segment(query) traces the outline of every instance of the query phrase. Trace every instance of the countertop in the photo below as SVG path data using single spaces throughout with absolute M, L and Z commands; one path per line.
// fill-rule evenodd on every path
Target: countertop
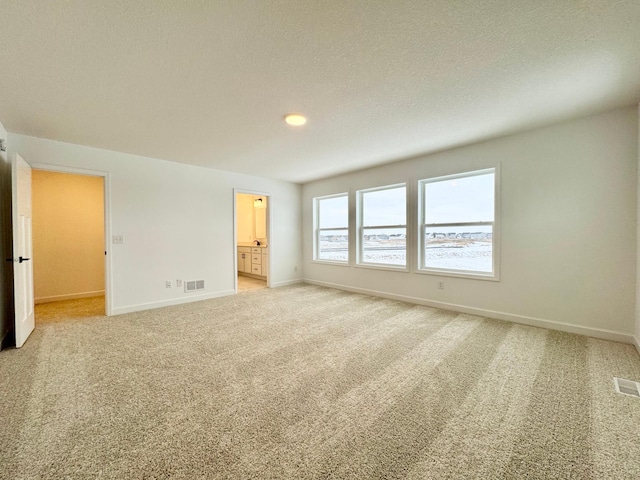
M 238 242 L 237 245 L 239 247 L 252 247 L 265 248 L 269 245 L 262 244 L 260 245 L 256 245 L 252 242 Z

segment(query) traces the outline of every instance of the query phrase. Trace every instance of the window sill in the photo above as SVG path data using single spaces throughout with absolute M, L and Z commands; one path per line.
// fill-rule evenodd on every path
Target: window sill
M 312 263 L 317 264 L 327 265 L 348 267 L 349 266 L 350 266 L 349 262 L 328 261 L 322 260 L 312 260 Z
M 466 273 L 461 271 L 449 270 L 427 269 L 416 269 L 415 273 L 426 275 L 443 276 L 461 278 L 477 280 L 494 281 L 496 282 L 500 281 L 499 275 L 490 273 L 484 274 L 475 272 L 473 273 Z
M 398 266 L 379 264 L 356 264 L 355 267 L 360 268 L 380 270 L 394 271 L 397 272 L 408 273 L 409 269 L 405 266 Z

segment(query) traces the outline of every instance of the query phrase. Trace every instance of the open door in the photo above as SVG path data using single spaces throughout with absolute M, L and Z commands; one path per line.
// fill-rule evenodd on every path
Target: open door
M 17 348 L 22 346 L 35 327 L 33 274 L 32 257 L 32 210 L 31 187 L 31 167 L 19 155 L 15 154 L 12 159 L 12 204 L 14 271 L 15 334 Z

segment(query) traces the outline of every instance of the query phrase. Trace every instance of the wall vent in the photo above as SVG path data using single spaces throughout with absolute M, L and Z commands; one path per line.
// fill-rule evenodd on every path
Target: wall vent
M 620 378 L 614 377 L 614 384 L 616 392 L 622 394 L 640 398 L 640 383 Z
M 192 281 L 185 281 L 184 284 L 184 291 L 187 292 L 192 292 L 202 290 L 206 289 L 205 288 L 205 281 L 203 280 L 194 280 Z

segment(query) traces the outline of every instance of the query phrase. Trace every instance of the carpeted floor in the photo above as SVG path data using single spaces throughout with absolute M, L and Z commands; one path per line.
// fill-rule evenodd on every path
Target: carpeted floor
M 297 285 L 120 316 L 40 322 L 23 349 L 0 352 L 0 478 L 15 479 L 109 478 L 317 479 L 324 478 L 383 479 L 401 478 L 560 479 L 640 478 L 640 400 L 614 393 L 612 375 L 640 381 L 640 358 L 632 346 L 539 329 L 308 285 Z
M 84 298 L 37 304 L 35 306 L 35 313 L 36 323 L 45 322 L 49 323 L 59 321 L 66 321 L 70 319 L 76 319 L 90 317 L 97 317 L 105 315 L 105 298 L 104 295 Z

